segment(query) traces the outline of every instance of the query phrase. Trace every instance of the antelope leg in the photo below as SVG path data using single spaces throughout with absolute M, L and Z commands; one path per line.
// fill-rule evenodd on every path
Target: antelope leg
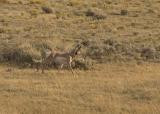
M 69 66 L 69 67 L 73 75 L 74 75 L 73 69 L 70 63 Z
M 39 69 L 39 64 L 36 64 L 36 70 L 38 73 Z
M 60 69 L 63 69 L 64 64 L 63 63 L 60 67 Z
M 41 66 L 42 71 L 42 75 L 44 73 L 45 67 L 47 65 L 43 64 Z

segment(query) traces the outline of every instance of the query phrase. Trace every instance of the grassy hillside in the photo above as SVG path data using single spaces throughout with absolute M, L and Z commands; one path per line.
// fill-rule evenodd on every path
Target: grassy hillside
M 29 55 L 36 56 L 36 57 L 40 55 L 40 53 L 34 45 L 44 44 L 48 45 L 52 48 L 64 49 L 68 49 L 77 42 L 84 40 L 96 42 L 96 46 L 91 46 L 99 49 L 100 54 L 97 55 L 109 56 L 108 51 L 112 52 L 113 48 L 109 49 L 107 43 L 104 48 L 100 46 L 108 39 L 115 40 L 121 45 L 120 47 L 125 49 L 120 49 L 114 46 L 117 55 L 114 58 L 125 58 L 124 56 L 131 57 L 135 59 L 143 59 L 148 58 L 155 59 L 160 59 L 160 31 L 159 33 L 160 25 L 160 20 L 159 22 L 160 14 L 160 7 L 159 9 L 160 2 L 157 0 L 148 1 L 118 0 L 120 1 L 112 0 L 84 0 L 20 0 L 0 0 L 0 33 L 1 45 L 0 49 L 1 53 L 3 52 L 7 52 L 11 55 L 9 50 L 16 48 L 23 51 Z M 121 50 L 120 54 L 117 54 L 118 50 Z M 125 42 L 122 45 L 121 42 Z M 115 53 L 111 54 L 115 56 Z M 97 54 L 96 52 L 94 53 L 92 54 Z M 103 53 L 107 52 L 107 54 Z M 91 50 L 96 51 L 98 50 Z M 114 57 L 112 56 L 110 58 Z
M 137 1 L 129 0 L 125 1 L 121 0 L 118 1 L 114 0 L 113 1 L 109 0 L 74 0 L 1 0 L 0 5 L 1 5 L 0 9 L 1 23 L 1 34 L 3 38 L 6 37 L 9 39 L 13 39 L 15 38 L 28 40 L 50 40 L 53 42 L 57 42 L 63 40 L 67 41 L 68 40 L 79 40 L 79 38 L 84 38 L 102 40 L 108 38 L 114 38 L 122 40 L 134 40 L 138 39 L 142 40 L 146 39 L 147 40 L 152 40 L 154 41 L 159 39 L 159 32 L 160 22 L 159 24 L 160 13 L 159 15 L 160 10 L 159 6 L 160 4 L 158 0 L 146 1 Z M 48 8 L 53 11 L 46 12 L 45 8 Z
M 75 114 L 156 114 L 160 114 L 160 69 L 160 6 L 160 0 L 0 0 L 0 114 Z M 87 70 L 73 69 L 77 73 L 77 77 L 72 76 L 70 71 L 65 70 L 59 71 L 53 69 L 45 72 L 45 74 L 42 74 L 30 68 L 20 69 L 25 66 L 30 66 L 33 59 L 41 60 L 43 51 L 46 49 L 68 50 L 78 43 L 83 41 L 87 45 L 83 47 L 81 59 L 85 58 L 85 62 L 77 60 L 80 65 L 79 68 L 86 67 L 91 69 Z M 6 63 L 17 63 L 15 64 L 21 67 L 12 67 L 16 65 L 11 64 L 7 65 Z

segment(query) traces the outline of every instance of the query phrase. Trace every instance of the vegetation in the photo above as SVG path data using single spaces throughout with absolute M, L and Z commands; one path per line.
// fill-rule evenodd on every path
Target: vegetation
M 94 70 L 87 71 L 79 70 L 75 70 L 78 76 L 79 77 L 75 78 L 70 71 L 63 71 L 51 70 L 46 72 L 45 75 L 40 73 L 36 73 L 33 69 L 16 69 L 12 72 L 8 72 L 4 71 L 9 67 L 1 66 L 0 71 L 1 72 L 0 77 L 1 92 L 0 97 L 1 100 L 0 105 L 0 112 L 4 114 L 16 113 L 19 114 L 45 114 L 43 113 L 50 114 L 52 113 L 57 114 L 61 113 L 64 114 L 73 114 L 78 113 L 95 114 L 100 113 L 104 114 L 108 113 L 115 114 L 123 113 L 128 114 L 159 114 L 160 110 L 159 108 L 160 104 L 160 85 L 159 81 L 160 79 L 159 75 L 160 73 L 159 69 L 160 65 L 158 64 L 148 63 L 150 64 L 144 63 L 140 65 L 130 63 L 132 64 L 117 63 L 119 64 L 102 64 L 97 66 Z
M 160 17 L 160 9 L 158 0 L 147 1 L 119 0 L 0 0 L 0 80 L 1 90 L 0 101 L 0 113 L 8 114 L 11 113 L 22 113 L 26 114 L 31 113 L 37 114 L 44 113 L 99 113 L 109 113 L 113 114 L 122 113 L 131 114 L 129 113 L 142 114 L 160 114 L 159 105 L 160 105 L 159 88 L 159 80 L 160 44 L 160 37 L 159 33 L 160 23 L 159 19 Z M 62 51 L 71 49 L 75 45 L 81 42 L 84 44 L 81 55 L 74 61 L 73 66 L 78 75 L 78 78 L 73 78 L 70 72 L 65 70 L 60 72 L 53 69 L 45 74 L 36 73 L 31 66 L 35 60 L 40 60 L 45 57 L 45 50 L 55 49 Z M 14 70 L 5 70 L 9 67 L 14 67 Z

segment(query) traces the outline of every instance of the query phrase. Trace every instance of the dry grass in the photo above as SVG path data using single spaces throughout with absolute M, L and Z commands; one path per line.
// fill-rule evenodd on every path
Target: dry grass
M 134 60 L 139 59 L 139 56 L 143 56 L 140 59 L 156 59 L 160 60 L 160 32 L 159 34 L 160 22 L 159 20 L 160 16 L 160 4 L 159 0 L 125 0 L 127 1 L 121 0 L 0 0 L 0 61 L 11 59 L 24 63 L 19 58 L 28 60 L 28 55 L 31 55 L 36 58 L 39 58 L 41 49 L 46 48 L 46 46 L 53 48 L 55 47 L 66 50 L 70 48 L 76 43 L 83 40 L 94 42 L 96 42 L 95 46 L 91 43 L 94 50 L 92 48 L 93 54 L 100 56 L 105 54 L 107 62 L 110 60 L 115 61 L 114 57 L 118 57 L 130 61 L 130 59 L 122 57 L 125 55 L 132 56 Z M 78 73 L 78 78 L 73 77 L 69 71 L 61 71 L 61 73 L 55 70 L 51 70 L 44 74 L 37 73 L 32 69 L 19 69 L 15 68 L 13 72 L 6 72 L 9 66 L 7 66 L 0 64 L 0 113 L 5 114 L 78 114 L 96 114 L 100 113 L 105 114 L 160 114 L 160 69 L 159 71 L 160 64 L 138 62 L 139 65 L 132 63 L 122 62 L 124 63 L 116 63 L 110 63 L 95 65 L 94 69 L 85 71 L 81 70 L 76 70 Z M 117 42 L 116 45 L 111 44 L 107 42 L 107 38 Z M 14 51 L 19 57 L 9 55 L 14 55 Z M 118 44 L 118 51 L 114 52 Z
M 0 2 L 1 6 L 0 9 L 1 23 L 0 27 L 2 30 L 3 36 L 14 38 L 23 39 L 30 38 L 31 41 L 37 39 L 41 40 L 48 39 L 54 42 L 58 42 L 64 40 L 70 42 L 74 39 L 75 40 L 79 40 L 79 38 L 96 39 L 104 39 L 108 37 L 115 39 L 124 40 L 135 40 L 139 39 L 141 40 L 148 39 L 153 41 L 159 38 L 159 15 L 160 9 L 158 6 L 159 2 L 156 0 L 151 1 L 153 2 L 141 1 L 132 1 L 128 0 L 128 2 L 124 2 L 123 0 L 115 1 L 101 0 L 103 1 L 96 0 L 92 1 L 88 0 L 84 1 L 82 0 L 76 1 L 78 0 L 61 0 L 63 1 L 55 0 L 51 1 L 43 0 L 3 0 Z M 42 7 L 46 6 L 53 9 L 53 13 L 49 14 L 44 13 Z M 92 17 L 98 15 L 104 15 L 107 17 L 101 20 L 97 19 L 92 19 Z M 86 16 L 87 9 L 97 9 L 92 11 L 92 16 Z M 9 1 L 4 3 L 3 1 Z M 22 3 L 17 2 L 21 1 Z M 125 13 L 127 10 L 127 14 Z
M 49 71 L 44 74 L 37 73 L 31 69 L 23 69 L 25 70 L 16 69 L 12 72 L 6 72 L 7 67 L 1 66 L 0 71 L 1 72 L 0 79 L 0 93 L 0 112 L 3 114 L 45 114 L 82 114 L 97 114 L 99 113 L 106 114 L 106 113 L 113 114 L 159 114 L 160 112 L 159 105 L 160 107 L 160 79 L 159 75 L 160 73 L 159 69 L 160 65 L 158 64 L 149 64 L 137 65 L 133 63 L 128 64 L 114 64 L 98 65 L 94 71 L 81 71 L 77 70 L 78 77 L 73 77 L 69 71 L 61 71 L 60 73 L 56 71 Z

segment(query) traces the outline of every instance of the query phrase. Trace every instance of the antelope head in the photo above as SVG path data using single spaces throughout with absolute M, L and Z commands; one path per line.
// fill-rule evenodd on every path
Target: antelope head
M 75 56 L 80 54 L 81 47 L 82 46 L 78 44 L 74 49 L 72 49 L 70 53 L 71 53 L 72 57 L 76 57 Z
M 79 55 L 81 52 L 80 51 L 82 47 L 80 46 L 82 45 L 77 45 L 75 49 L 75 53 L 74 51 L 75 55 Z

